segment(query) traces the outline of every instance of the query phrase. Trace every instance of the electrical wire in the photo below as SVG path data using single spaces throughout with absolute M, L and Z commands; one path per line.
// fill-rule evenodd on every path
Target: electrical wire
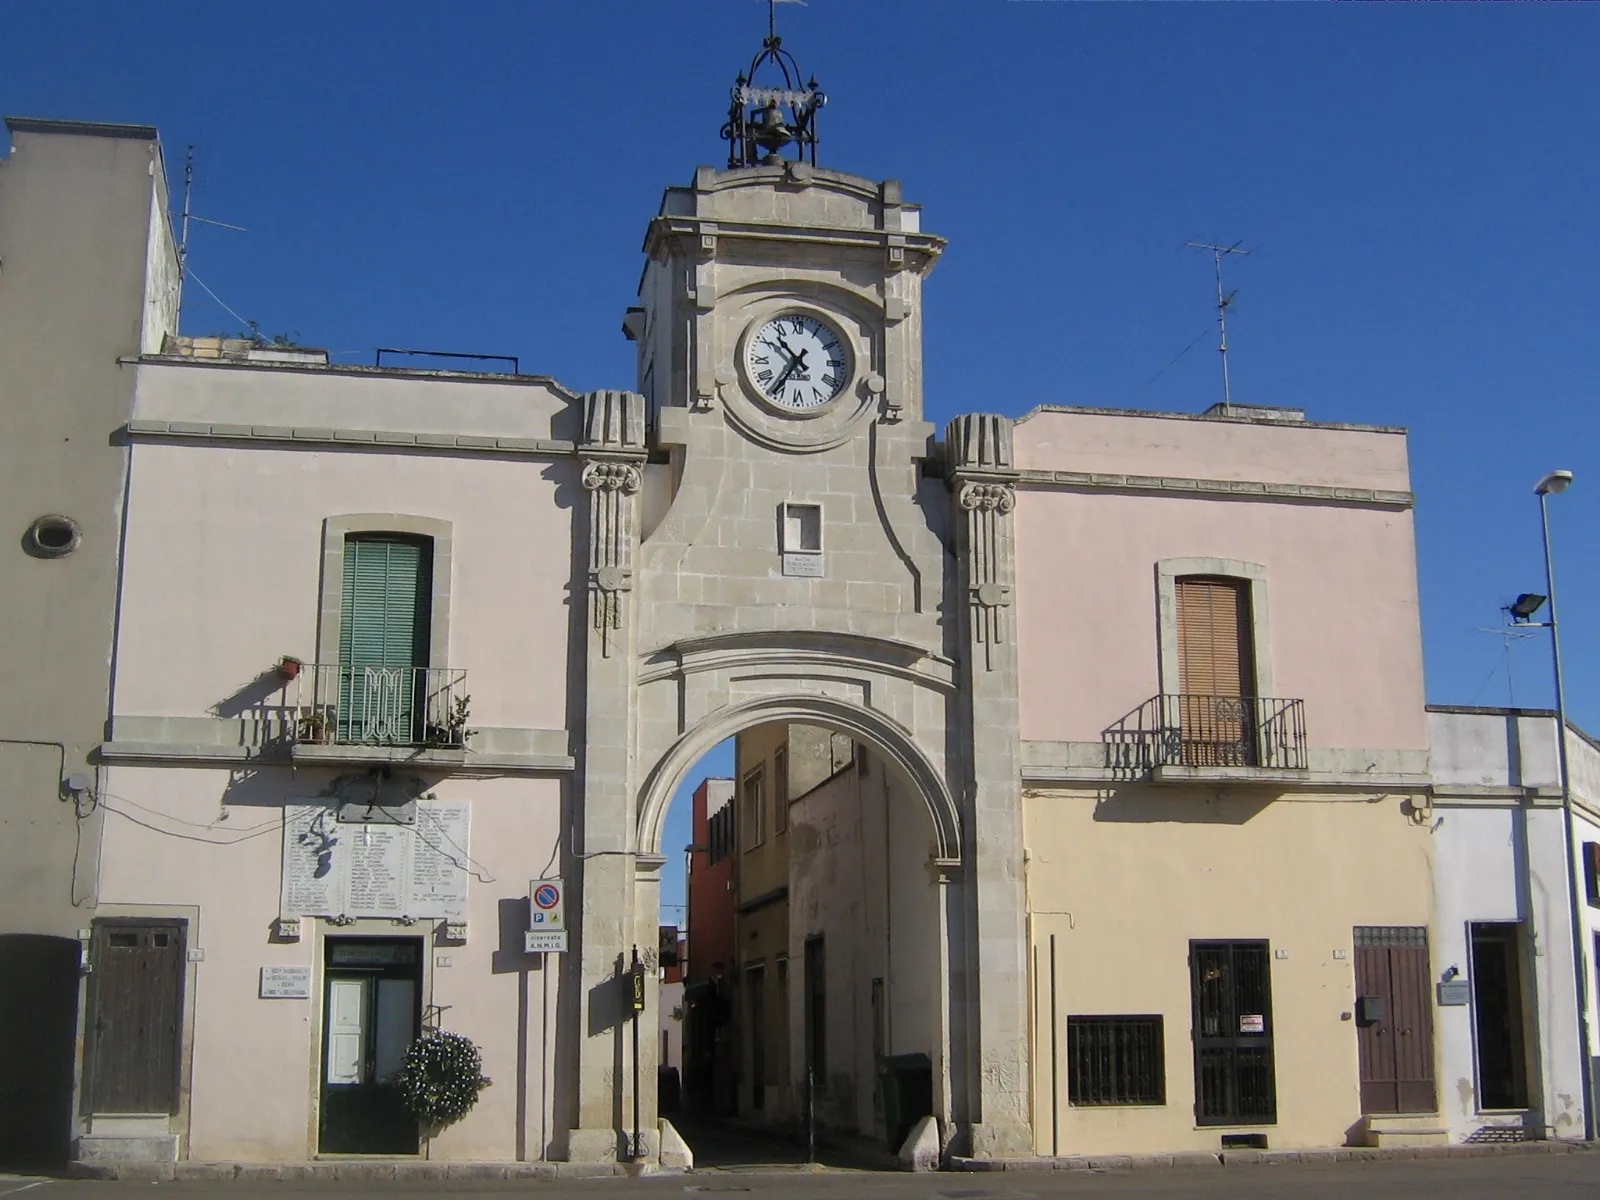
M 196 283 L 222 308 L 245 328 L 250 328 L 250 322 L 238 314 L 230 307 L 207 285 L 190 268 L 186 270 L 186 277 Z
M 1208 324 L 1190 343 L 1140 387 L 1128 393 L 1119 403 L 1124 404 L 1146 391 L 1162 376 L 1198 345 L 1204 339 L 1214 331 Z

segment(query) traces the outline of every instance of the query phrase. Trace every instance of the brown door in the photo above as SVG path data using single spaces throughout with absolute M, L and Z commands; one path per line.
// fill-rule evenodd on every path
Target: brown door
M 101 1114 L 169 1114 L 177 1110 L 185 954 L 185 923 L 106 920 L 93 922 L 87 1025 L 84 1110 Z
M 1179 672 L 1178 712 L 1174 716 L 1181 731 L 1183 764 L 1201 766 L 1247 766 L 1256 764 L 1253 712 L 1254 666 L 1251 650 L 1251 616 L 1247 581 L 1218 577 L 1184 577 L 1177 580 Z
M 1356 1021 L 1360 1066 L 1361 1103 L 1364 1113 L 1434 1112 L 1437 1107 L 1434 1068 L 1431 980 L 1425 927 L 1357 927 L 1355 931 Z

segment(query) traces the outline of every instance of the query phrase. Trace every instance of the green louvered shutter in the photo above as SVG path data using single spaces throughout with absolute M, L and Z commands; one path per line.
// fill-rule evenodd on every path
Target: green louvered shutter
M 380 535 L 347 538 L 345 543 L 340 635 L 340 696 L 337 733 L 341 741 L 401 743 L 420 741 L 425 692 L 424 668 L 428 667 L 431 581 L 431 542 Z

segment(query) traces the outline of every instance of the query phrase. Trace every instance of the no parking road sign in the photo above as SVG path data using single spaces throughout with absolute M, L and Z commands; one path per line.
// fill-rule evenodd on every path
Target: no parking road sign
M 565 893 L 563 880 L 557 878 L 531 881 L 529 887 L 529 915 L 530 927 L 525 936 L 525 949 L 529 952 L 561 952 L 567 949 L 567 935 L 565 929 Z

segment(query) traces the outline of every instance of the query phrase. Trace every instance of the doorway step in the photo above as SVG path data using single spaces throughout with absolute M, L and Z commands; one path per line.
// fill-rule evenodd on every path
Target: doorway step
M 171 1120 L 166 1114 L 148 1116 L 126 1115 L 90 1117 L 84 1134 L 77 1139 L 74 1150 L 74 1160 L 86 1163 L 172 1164 L 179 1158 L 179 1137 L 170 1130 Z
M 1357 1137 L 1352 1139 L 1354 1144 L 1380 1148 L 1431 1146 L 1449 1144 L 1449 1134 L 1437 1113 L 1365 1114 L 1356 1131 Z

